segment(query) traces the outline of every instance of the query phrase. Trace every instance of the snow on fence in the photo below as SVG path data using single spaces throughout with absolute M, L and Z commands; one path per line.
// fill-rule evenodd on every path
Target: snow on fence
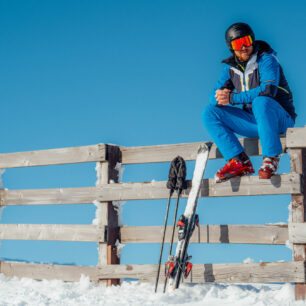
M 143 281 L 154 281 L 158 265 L 121 265 L 117 253 L 117 240 L 124 244 L 129 243 L 157 243 L 161 241 L 162 226 L 119 226 L 116 210 L 112 201 L 148 199 L 167 199 L 169 192 L 164 181 L 145 183 L 119 183 L 120 170 L 116 163 L 130 164 L 169 162 L 178 155 L 182 156 L 186 161 L 195 159 L 199 143 L 182 144 L 139 147 L 122 147 L 104 144 L 71 148 L 26 152 L 0 154 L 0 168 L 10 168 L 88 162 L 97 162 L 96 168 L 98 179 L 96 187 L 25 190 L 0 190 L 0 206 L 17 205 L 80 204 L 93 203 L 97 205 L 96 223 L 91 225 L 0 224 L 0 239 L 72 241 L 84 241 L 97 242 L 99 246 L 99 261 L 97 267 L 90 267 L 21 263 L 17 262 L 0 262 L 0 272 L 8 276 L 28 277 L 36 279 L 61 279 L 65 281 L 79 281 L 81 274 L 88 275 L 92 281 L 106 281 L 108 285 L 119 284 L 121 278 L 137 278 Z M 259 180 L 257 176 L 237 178 L 221 184 L 216 184 L 213 179 L 202 179 L 200 197 L 292 194 L 292 220 L 286 225 L 200 225 L 200 235 L 194 233 L 191 243 L 232 243 L 285 245 L 288 240 L 293 244 L 293 262 L 286 262 L 218 264 L 196 264 L 186 282 L 255 283 L 294 282 L 296 290 L 296 299 L 306 299 L 305 259 L 306 255 L 306 225 L 305 221 L 306 191 L 306 128 L 293 128 L 288 130 L 286 136 L 281 137 L 283 150 L 290 149 L 291 173 L 275 176 L 270 180 Z M 258 138 L 245 138 L 240 140 L 249 156 L 261 155 L 261 148 Z M 209 159 L 223 158 L 214 144 Z M 187 190 L 183 192 L 182 197 L 188 197 L 191 182 L 189 181 Z M 170 242 L 170 230 L 165 241 Z

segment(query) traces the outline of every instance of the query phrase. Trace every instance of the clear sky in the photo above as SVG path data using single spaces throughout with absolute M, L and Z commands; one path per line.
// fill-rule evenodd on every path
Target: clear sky
M 306 67 L 305 57 L 306 1 L 236 1 L 162 0 L 146 1 L 128 0 L 90 1 L 46 0 L 10 1 L 0 0 L 0 84 L 1 118 L 0 123 L 1 139 L 0 152 L 13 152 L 106 143 L 131 146 L 194 142 L 211 140 L 201 121 L 201 114 L 208 101 L 208 96 L 222 69 L 221 60 L 230 55 L 224 41 L 224 32 L 230 24 L 241 21 L 249 23 L 258 39 L 267 41 L 277 52 L 293 94 L 298 116 L 296 126 L 304 126 L 306 121 L 304 101 L 305 75 Z M 271 196 L 267 197 L 252 197 L 200 199 L 199 212 L 201 224 L 261 224 L 287 221 L 290 196 Z M 4 187 L 10 189 L 22 189 L 95 186 L 94 163 L 87 164 L 16 169 L 8 169 L 3 176 Z M 89 265 L 97 264 L 96 243 L 3 241 L 0 250 L 0 258 Z M 1 223 L 91 224 L 95 213 L 94 205 L 66 205 L 62 207 L 52 206 L 29 206 L 4 208 Z M 194 263 L 240 262 L 249 256 L 256 261 L 291 260 L 291 250 L 282 246 L 217 245 L 191 245 L 190 250 Z M 130 201 L 123 206 L 123 223 L 127 225 L 163 225 L 166 201 Z M 126 166 L 122 181 L 167 180 L 169 163 L 150 165 Z M 158 263 L 159 245 L 149 245 L 126 245 L 123 250 L 122 263 Z M 211 178 L 224 161 L 209 161 L 206 176 Z M 279 172 L 289 172 L 289 159 L 283 156 Z M 188 179 L 193 175 L 193 163 L 188 163 Z M 262 158 L 251 158 L 257 170 Z M 184 206 L 182 200 L 180 213 Z

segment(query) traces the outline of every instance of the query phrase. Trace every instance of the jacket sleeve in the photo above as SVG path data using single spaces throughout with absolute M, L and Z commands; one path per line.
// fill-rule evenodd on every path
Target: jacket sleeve
M 230 104 L 238 104 L 251 103 L 258 96 L 267 96 L 273 98 L 276 96 L 278 89 L 280 74 L 280 66 L 277 59 L 274 55 L 270 54 L 264 54 L 260 59 L 258 63 L 259 65 L 260 85 L 253 89 L 246 91 L 238 93 L 231 92 L 230 97 Z
M 215 105 L 218 103 L 215 97 L 215 91 L 219 89 L 224 89 L 226 88 L 230 90 L 233 90 L 234 88 L 233 84 L 230 78 L 228 65 L 227 67 L 227 64 L 222 71 L 218 81 L 214 88 L 210 94 L 209 100 L 210 104 Z

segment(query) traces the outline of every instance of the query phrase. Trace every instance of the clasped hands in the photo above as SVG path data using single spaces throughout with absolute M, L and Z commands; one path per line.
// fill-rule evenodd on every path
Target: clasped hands
M 215 95 L 215 97 L 218 102 L 217 104 L 220 105 L 226 105 L 230 103 L 229 100 L 231 90 L 230 92 L 230 90 L 225 88 L 226 89 L 222 89 L 216 90 Z

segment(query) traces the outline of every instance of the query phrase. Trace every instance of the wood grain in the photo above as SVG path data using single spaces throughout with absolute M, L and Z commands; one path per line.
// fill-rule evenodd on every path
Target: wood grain
M 0 205 L 29 205 L 52 204 L 82 204 L 91 203 L 96 200 L 101 202 L 116 201 L 152 199 L 168 199 L 169 191 L 166 187 L 166 181 L 159 181 L 157 182 L 125 183 L 111 184 L 106 184 L 95 187 L 72 188 L 50 189 L 24 190 L 0 190 Z M 277 175 L 268 180 L 261 180 L 256 176 L 237 178 L 231 180 L 223 183 L 215 183 L 213 179 L 204 179 L 201 184 L 200 197 L 215 197 L 238 196 L 290 194 L 298 194 L 301 190 L 301 178 L 300 174 L 293 173 L 289 174 Z M 188 188 L 182 192 L 182 198 L 187 198 L 189 194 L 191 185 L 191 181 L 187 181 Z
M 201 225 L 199 234 L 199 228 L 195 229 L 190 241 L 192 243 L 228 243 L 251 244 L 261 244 L 284 245 L 288 239 L 288 229 L 287 225 Z M 122 243 L 160 243 L 162 238 L 162 226 L 141 226 L 137 227 L 133 226 L 125 226 L 121 228 L 121 239 Z M 170 243 L 172 230 L 172 226 L 168 226 L 167 229 L 165 239 L 165 243 Z M 174 242 L 177 242 L 177 227 L 175 231 Z
M 306 244 L 306 222 L 302 222 L 304 223 L 289 223 L 289 239 L 291 243 L 298 244 Z
M 32 151 L 12 153 L 4 153 L 0 154 L 0 168 L 8 168 L 25 167 L 36 166 L 53 165 L 64 164 L 79 163 L 90 162 L 105 161 L 106 156 L 105 149 L 105 144 L 99 144 L 95 145 L 76 147 L 53 149 L 36 151 Z
M 38 224 L 0 224 L 0 240 L 39 240 L 62 241 L 69 241 L 92 242 L 105 242 L 104 235 L 104 230 L 99 230 L 96 226 L 92 225 L 60 225 Z
M 305 279 L 303 262 L 277 262 L 263 263 L 204 264 L 197 264 L 193 265 L 192 274 L 184 281 L 192 283 L 277 283 L 288 282 L 303 283 Z M 1 262 L 1 273 L 9 277 L 26 277 L 40 280 L 45 279 L 60 279 L 66 281 L 79 281 L 81 274 L 89 276 L 90 280 L 95 281 L 99 279 L 134 278 L 149 282 L 154 282 L 157 270 L 157 265 L 108 265 L 97 267 L 86 267 L 57 265 L 35 264 L 31 264 L 15 262 Z M 161 280 L 164 276 L 164 265 L 161 268 Z
M 8 277 L 18 277 L 20 278 L 25 277 L 34 279 L 39 280 L 44 280 L 42 279 L 51 280 L 56 279 L 66 281 L 71 281 L 75 282 L 79 281 L 82 274 L 87 276 L 93 281 L 97 281 L 99 272 L 96 267 L 88 267 L 63 265 L 41 264 L 28 263 L 12 262 L 1 262 L 1 273 Z
M 195 143 L 188 143 L 165 145 L 144 146 L 134 147 L 120 147 L 122 154 L 122 163 L 125 164 L 153 163 L 166 162 L 172 161 L 178 155 L 184 158 L 186 161 L 195 160 L 196 156 L 197 150 L 201 142 L 197 142 Z M 259 139 L 257 138 L 243 138 L 239 139 L 240 142 L 245 149 L 246 153 L 250 156 L 254 156 L 261 155 L 262 151 Z M 224 158 L 220 152 L 217 148 L 215 144 L 213 144 L 209 155 L 209 159 Z M 284 135 L 281 135 L 281 141 L 284 152 L 285 150 L 286 140 Z
M 291 128 L 287 129 L 286 138 L 286 147 L 291 148 L 305 148 L 306 146 L 306 127 L 300 127 L 298 128 Z
M 291 200 L 292 208 L 292 220 L 288 221 L 295 223 L 297 228 L 302 229 L 296 224 L 298 223 L 302 224 L 306 221 L 305 217 L 306 213 L 306 181 L 304 177 L 301 181 L 301 192 L 297 194 L 292 195 L 292 202 Z M 305 178 L 306 171 L 306 149 L 305 148 L 301 149 L 290 149 L 290 154 L 291 172 L 303 175 Z M 293 257 L 295 261 L 306 262 L 306 244 L 299 244 L 293 243 Z M 295 284 L 295 296 L 296 300 L 306 300 L 306 284 Z M 291 236 L 292 239 L 296 239 Z

